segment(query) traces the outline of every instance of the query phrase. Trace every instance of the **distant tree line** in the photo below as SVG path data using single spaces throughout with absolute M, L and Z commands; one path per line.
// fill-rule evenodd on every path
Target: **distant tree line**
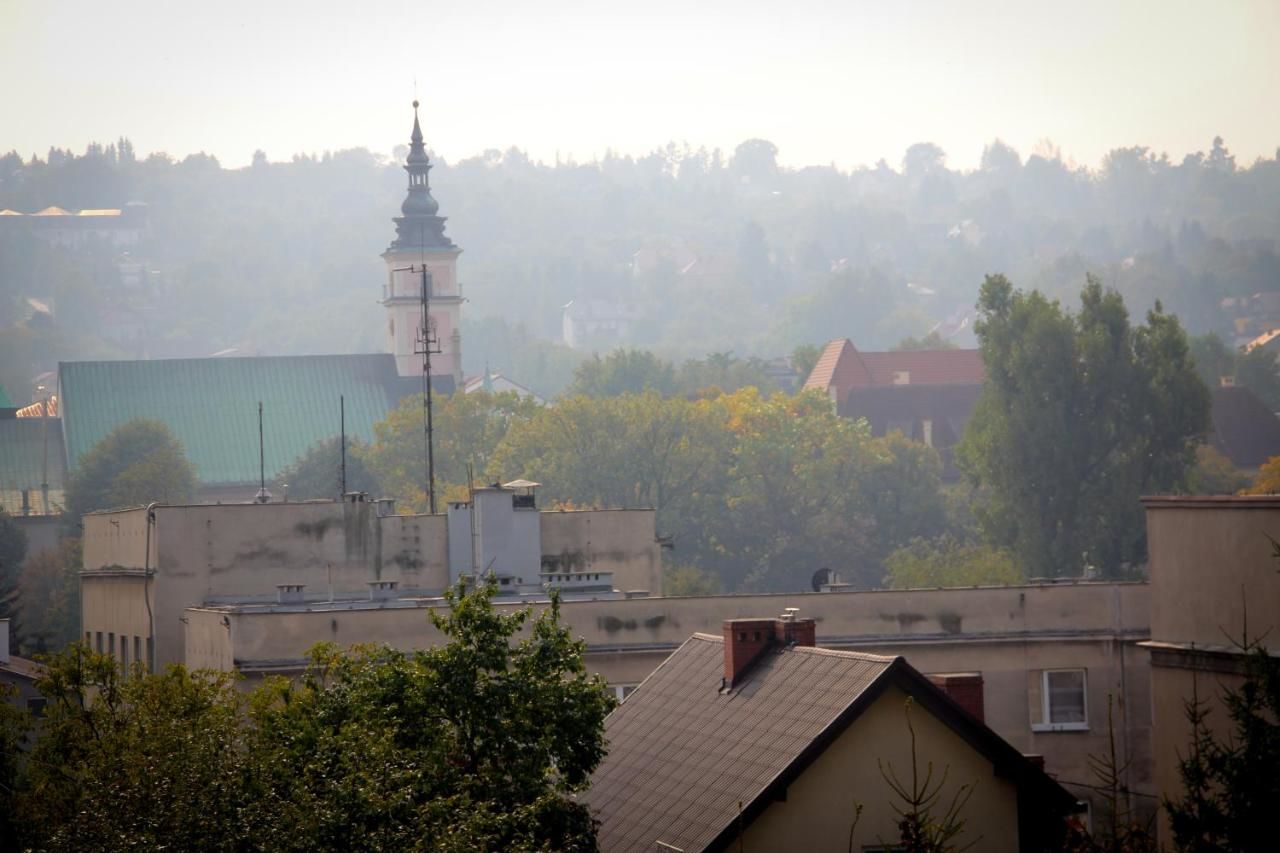
M 431 178 L 454 239 L 467 250 L 461 272 L 468 303 L 463 331 L 466 370 L 478 374 L 485 362 L 548 397 L 565 389 L 582 354 L 559 344 L 562 306 L 575 299 L 626 303 L 635 319 L 608 346 L 649 349 L 676 363 L 718 352 L 768 359 L 840 336 L 873 350 L 944 327 L 948 339 L 973 344 L 966 322 L 983 275 L 993 269 L 1052 298 L 1071 298 L 1085 272 L 1095 273 L 1140 312 L 1159 299 L 1196 334 L 1236 335 L 1220 300 L 1280 289 L 1280 214 L 1269 201 L 1280 195 L 1280 165 L 1275 158 L 1240 165 L 1218 138 L 1207 149 L 1176 162 L 1146 147 L 1116 148 L 1094 169 L 1069 164 L 1050 146 L 1020 153 L 994 140 L 974 171 L 950 170 L 943 151 L 927 143 L 912 146 L 900 161 L 843 171 L 828 166 L 785 168 L 768 140 L 748 140 L 729 153 L 671 144 L 642 157 L 607 156 L 595 162 L 537 163 L 515 148 L 437 164 Z M 133 253 L 158 272 L 158 288 L 149 305 L 148 356 L 196 356 L 235 347 L 245 353 L 370 351 L 381 348 L 383 321 L 376 301 L 385 273 L 380 258 L 405 187 L 397 161 L 361 149 L 272 159 L 264 153 L 245 169 L 225 169 L 210 155 L 141 155 L 123 139 L 77 152 L 0 155 L 0 209 L 149 206 L 149 227 Z M 58 359 L 128 355 L 101 332 L 103 310 L 119 306 L 115 248 L 88 245 L 75 252 L 48 248 L 6 227 L 0 246 L 0 382 L 19 385 Z M 29 329 L 28 297 L 54 306 L 54 324 Z

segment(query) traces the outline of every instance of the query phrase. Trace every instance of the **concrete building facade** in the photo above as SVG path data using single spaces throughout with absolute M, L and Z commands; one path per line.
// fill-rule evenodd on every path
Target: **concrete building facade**
M 449 515 L 394 515 L 386 503 L 361 500 L 290 503 L 159 506 L 89 514 L 84 520 L 84 560 L 81 578 L 83 639 L 93 648 L 113 654 L 127 663 L 140 659 L 158 666 L 193 661 L 186 653 L 188 608 L 229 606 L 352 607 L 360 602 L 394 608 L 404 601 L 438 601 L 443 590 L 472 564 L 455 556 L 451 575 L 451 550 L 475 542 L 485 562 L 480 572 L 493 571 L 510 589 L 520 586 L 545 595 L 543 584 L 600 590 L 603 585 L 661 593 L 661 564 L 653 510 L 540 512 L 532 504 L 516 507 L 520 494 L 501 488 L 483 490 L 482 524 L 474 531 L 464 524 L 451 544 Z M 295 659 L 316 641 L 302 633 L 292 641 L 280 634 Z M 272 628 L 290 630 L 285 619 Z M 584 583 L 586 575 L 596 576 L 596 583 Z
M 1191 726 L 1184 713 L 1185 703 L 1195 696 L 1209 705 L 1208 727 L 1218 741 L 1224 743 L 1232 728 L 1222 700 L 1226 691 L 1238 688 L 1244 680 L 1244 663 L 1239 644 L 1258 641 L 1274 656 L 1280 655 L 1280 567 L 1273 544 L 1280 538 L 1280 496 L 1155 497 L 1146 499 L 1151 585 L 1151 640 L 1142 644 L 1150 654 L 1154 738 L 1152 747 L 1155 788 L 1160 793 L 1175 799 L 1182 789 L 1178 762 L 1191 743 Z M 1159 827 L 1160 843 L 1173 843 L 1163 818 Z
M 986 723 L 1021 753 L 1044 755 L 1048 771 L 1077 796 L 1101 810 L 1088 757 L 1104 754 L 1114 733 L 1118 753 L 1125 760 L 1133 810 L 1148 815 L 1156 808 L 1150 758 L 1151 736 L 1150 673 L 1146 651 L 1134 645 L 1149 638 L 1149 588 L 1143 583 L 1075 583 L 989 588 L 718 596 L 681 598 L 649 597 L 563 601 L 562 620 L 587 643 L 586 667 L 604 676 L 622 699 L 694 632 L 718 633 L 724 620 L 783 612 L 792 607 L 815 622 L 817 646 L 904 657 L 923 674 L 966 673 L 978 676 Z M 322 640 L 344 645 L 385 642 L 407 650 L 441 643 L 425 612 L 445 605 L 434 597 L 388 601 L 342 601 L 301 604 L 227 604 L 193 607 L 184 614 L 186 660 L 190 666 L 240 670 L 250 678 L 301 671 L 305 649 Z M 498 604 L 503 610 L 525 605 Z

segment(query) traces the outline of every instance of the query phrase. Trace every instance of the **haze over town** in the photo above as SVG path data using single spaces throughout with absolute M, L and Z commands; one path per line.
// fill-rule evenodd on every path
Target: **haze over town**
M 1209 4 L 1176 2 L 952 3 L 937 0 L 885 3 L 821 0 L 627 4 L 590 2 L 380 2 L 351 15 L 343 3 L 226 1 L 193 6 L 150 0 L 105 4 L 5 0 L 0 38 L 0 71 L 9 82 L 4 97 L 7 147 L 29 154 L 129 136 L 141 152 L 212 153 L 227 167 L 245 166 L 259 148 L 273 159 L 359 146 L 385 153 L 402 135 L 402 108 L 416 93 L 427 107 L 432 149 L 449 161 L 516 145 L 537 160 L 592 160 L 612 151 L 638 156 L 672 141 L 728 150 L 746 138 L 775 141 L 786 166 L 834 164 L 844 169 L 898 161 L 908 145 L 926 140 L 942 146 L 954 168 L 975 168 L 984 146 L 997 137 L 1026 154 L 1047 138 L 1072 162 L 1096 167 L 1111 148 L 1143 144 L 1179 160 L 1218 134 L 1228 139 L 1242 164 L 1274 153 L 1280 134 L 1280 111 L 1266 107 L 1280 77 L 1280 8 L 1267 0 Z
M 1273 853 L 1280 758 L 1280 4 L 1263 3 L 672 2 L 174 2 L 0 3 L 0 692 L 0 849 L 651 853 L 655 851 L 903 850 L 907 853 Z

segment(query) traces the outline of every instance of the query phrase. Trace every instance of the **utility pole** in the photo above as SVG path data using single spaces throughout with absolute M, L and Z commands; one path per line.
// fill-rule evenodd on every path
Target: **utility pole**
M 43 446 L 41 491 L 42 495 L 42 514 L 50 514 L 49 499 L 48 468 L 48 421 L 50 416 L 49 409 L 49 397 L 46 386 L 42 384 L 37 387 L 37 393 L 42 395 L 41 413 L 42 417 L 42 434 Z
M 426 475 L 429 512 L 434 515 L 437 511 L 434 471 L 433 426 L 433 407 L 431 355 L 441 353 L 439 342 L 430 321 L 429 304 L 431 285 L 430 274 L 424 262 L 420 267 L 415 266 L 394 270 L 398 272 L 418 272 L 420 276 L 420 324 L 415 339 L 415 353 L 422 356 L 424 438 L 426 454 Z

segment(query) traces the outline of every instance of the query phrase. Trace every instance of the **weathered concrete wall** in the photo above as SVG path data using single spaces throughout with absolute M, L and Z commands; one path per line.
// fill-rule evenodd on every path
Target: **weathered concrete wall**
M 1247 628 L 1249 640 L 1260 640 L 1275 654 L 1280 653 L 1280 565 L 1274 556 L 1273 539 L 1280 540 L 1280 496 L 1165 497 L 1145 499 L 1152 594 L 1151 638 L 1154 786 L 1162 794 L 1176 798 L 1183 791 L 1177 763 L 1189 747 L 1191 731 L 1184 714 L 1184 704 L 1195 695 L 1209 707 L 1208 728 L 1222 741 L 1231 728 L 1221 696 L 1242 682 L 1242 663 L 1232 642 L 1243 642 Z M 1170 847 L 1173 839 L 1163 815 L 1158 830 L 1160 842 Z
M 887 654 L 902 654 L 921 672 L 981 672 L 988 723 L 1020 751 L 1045 755 L 1048 767 L 1082 799 L 1095 799 L 1087 756 L 1102 753 L 1108 744 L 1109 696 L 1117 749 L 1130 763 L 1128 783 L 1135 790 L 1134 809 L 1149 811 L 1154 801 L 1137 795 L 1151 792 L 1151 688 L 1148 655 L 1132 643 L 1148 638 L 1149 589 L 1145 584 L 1086 583 L 1019 587 L 843 593 L 572 601 L 562 604 L 562 617 L 573 633 L 588 642 L 587 666 L 615 685 L 637 685 L 692 632 L 718 633 L 725 619 L 780 615 L 787 606 L 817 620 L 817 644 Z M 385 641 L 406 649 L 432 646 L 442 640 L 427 621 L 425 609 L 440 601 L 397 601 L 375 609 L 317 606 L 310 610 L 258 608 L 229 612 L 234 658 L 250 672 L 295 668 L 308 647 L 324 639 L 343 645 Z M 1088 726 L 1076 731 L 1038 731 L 1041 672 L 1054 669 L 1085 669 Z M 191 660 L 192 665 L 213 666 L 215 661 Z
M 785 800 L 771 804 L 747 829 L 741 846 L 748 850 L 846 850 L 879 849 L 883 840 L 898 838 L 897 816 L 892 807 L 903 807 L 880 773 L 882 763 L 910 785 L 911 749 L 904 709 L 907 695 L 897 688 L 890 688 L 823 752 L 787 791 Z M 1011 782 L 996 776 L 993 765 L 944 723 L 918 707 L 911 714 L 921 777 L 932 763 L 935 783 L 946 768 L 947 776 L 941 799 L 948 804 L 961 785 L 975 785 L 963 813 L 967 828 L 954 842 L 967 849 L 1002 853 L 1018 849 L 1017 790 Z M 855 802 L 865 809 L 852 835 Z
M 475 528 L 476 566 L 482 575 L 491 572 L 515 576 L 529 583 L 536 583 L 540 564 L 539 557 L 541 553 L 539 512 L 533 508 L 515 508 L 513 504 L 514 492 L 503 489 L 486 488 L 474 490 L 473 521 Z
M 82 574 L 81 592 L 82 600 L 82 639 L 96 650 L 108 651 L 129 664 L 139 659 L 148 661 L 148 640 L 151 636 L 151 617 L 147 607 L 149 594 L 153 613 L 156 607 L 154 579 L 149 590 L 146 576 L 140 571 L 102 571 Z M 122 650 L 120 644 L 126 642 L 126 648 Z
M 542 571 L 613 571 L 615 588 L 622 590 L 648 590 L 654 597 L 662 594 L 662 560 L 655 530 L 656 512 L 645 509 L 596 510 L 541 513 Z
M 184 634 L 184 643 L 189 664 L 196 668 L 204 668 L 231 672 L 235 667 L 231 634 L 232 625 L 225 615 L 217 611 L 193 609 L 188 611 Z
M 184 660 L 185 631 L 180 619 L 185 609 L 212 601 L 276 600 L 278 584 L 303 584 L 309 599 L 367 597 L 370 580 L 398 580 L 402 589 L 440 590 L 448 583 L 444 516 L 377 516 L 373 503 L 316 503 L 159 506 L 154 509 L 150 560 L 145 559 L 147 528 L 144 508 L 85 516 L 84 631 L 115 631 L 99 621 L 100 613 L 140 603 L 116 602 L 117 597 L 141 596 L 141 587 L 98 584 L 93 572 L 118 567 L 155 570 L 151 591 L 159 666 Z
M 1151 498 L 1146 500 L 1152 598 L 1151 628 L 1153 640 L 1180 643 L 1196 643 L 1198 647 L 1225 647 L 1243 634 L 1247 607 L 1248 632 L 1255 638 L 1262 636 L 1273 651 L 1280 651 L 1280 564 L 1273 555 L 1272 537 L 1280 541 L 1280 496 L 1227 496 L 1206 498 Z
M 148 563 L 145 557 L 147 537 L 145 508 L 94 513 L 83 517 L 83 568 L 88 569 L 99 569 L 109 567 L 141 568 Z M 155 566 L 156 543 L 152 540 L 150 565 Z

